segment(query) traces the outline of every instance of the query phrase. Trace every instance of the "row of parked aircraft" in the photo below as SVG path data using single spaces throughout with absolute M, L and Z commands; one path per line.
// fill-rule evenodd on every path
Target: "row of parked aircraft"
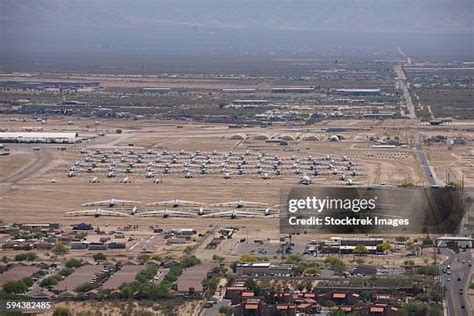
M 164 209 L 142 209 L 135 206 L 141 202 L 139 201 L 112 199 L 107 200 L 90 202 L 82 204 L 81 206 L 88 207 L 94 206 L 96 209 L 81 210 L 66 212 L 66 216 L 91 216 L 98 217 L 102 216 L 125 217 L 135 216 L 144 217 L 190 217 L 199 216 L 205 218 L 232 218 L 245 217 L 258 218 L 279 217 L 279 211 L 275 209 L 278 205 L 274 206 L 275 208 L 268 207 L 266 203 L 240 200 L 220 203 L 211 204 L 206 207 L 204 203 L 176 199 L 174 200 L 152 202 L 145 205 L 149 207 L 157 206 L 172 207 Z M 231 207 L 232 209 L 227 209 L 215 210 L 216 207 Z M 115 209 L 119 206 L 130 207 L 130 208 Z M 112 209 L 103 209 L 99 207 L 107 207 Z M 251 208 L 251 210 L 245 210 L 242 208 Z M 183 207 L 187 209 L 179 209 Z
M 265 179 L 270 179 L 285 174 L 292 174 L 299 175 L 308 174 L 312 176 L 325 175 L 336 175 L 340 177 L 354 177 L 361 174 L 356 170 L 354 162 L 346 156 L 338 157 L 329 156 L 319 157 L 305 156 L 301 158 L 295 154 L 290 157 L 280 157 L 276 155 L 270 155 L 265 152 L 252 153 L 248 151 L 238 154 L 230 152 L 222 153 L 215 151 L 211 153 L 202 153 L 198 151 L 189 153 L 182 150 L 178 153 L 169 153 L 165 151 L 157 152 L 155 160 L 147 157 L 156 153 L 150 149 L 146 153 L 131 151 L 123 152 L 116 150 L 112 153 L 98 150 L 94 152 L 88 152 L 85 148 L 82 152 L 86 155 L 83 161 L 77 160 L 68 171 L 68 177 L 74 177 L 84 171 L 88 173 L 105 172 L 108 178 L 115 178 L 117 174 L 122 173 L 128 174 L 135 173 L 143 175 L 147 178 L 155 178 L 155 174 L 159 172 L 164 174 L 181 173 L 188 179 L 192 178 L 197 174 L 203 175 L 221 173 L 224 179 L 230 179 L 236 176 L 256 174 Z M 131 181 L 130 176 L 126 175 L 121 182 L 126 184 Z M 182 164 L 182 170 L 177 170 L 178 164 Z M 94 180 L 89 182 L 98 182 L 98 178 Z

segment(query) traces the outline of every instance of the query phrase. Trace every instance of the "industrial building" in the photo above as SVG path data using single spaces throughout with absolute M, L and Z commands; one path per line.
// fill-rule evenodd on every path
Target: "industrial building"
M 144 87 L 142 90 L 143 92 L 148 93 L 167 93 L 171 92 L 171 88 L 157 87 Z
M 264 99 L 259 99 L 255 100 L 251 99 L 236 99 L 238 100 L 233 100 L 231 105 L 228 107 L 239 108 L 254 107 L 261 106 L 265 106 L 269 105 L 269 101 Z
M 189 228 L 180 228 L 176 229 L 172 229 L 171 232 L 175 235 L 191 235 L 196 234 L 196 230 Z
M 274 87 L 276 88 L 272 88 L 271 91 L 273 93 L 307 93 L 314 92 L 315 90 L 315 88 L 311 87 Z
M 331 90 L 332 94 L 347 96 L 378 96 L 382 95 L 382 93 L 380 89 L 333 89 Z
M 236 272 L 238 276 L 292 276 L 293 265 L 289 264 L 274 264 L 267 262 L 263 262 L 261 263 L 241 263 L 236 266 Z
M 56 132 L 52 133 L 48 132 L 0 132 L 0 142 L 9 143 L 75 143 L 79 141 L 79 137 L 78 133 L 74 132 Z
M 377 245 L 378 245 L 384 242 L 384 239 L 379 237 L 356 237 L 352 238 L 336 237 L 332 237 L 328 240 L 323 240 L 319 242 L 319 251 L 323 253 L 333 253 L 348 254 L 352 254 L 355 248 L 359 245 L 364 245 L 368 253 L 373 254 L 377 253 Z
M 5 81 L 0 83 L 0 89 L 28 89 L 41 90 L 50 89 L 71 90 L 75 90 L 79 89 L 90 88 L 95 89 L 100 88 L 100 82 L 70 82 L 48 81 L 38 81 L 34 82 L 30 81 Z
M 250 88 L 225 88 L 227 89 L 222 89 L 222 92 L 227 93 L 255 93 L 256 91 L 256 89 Z

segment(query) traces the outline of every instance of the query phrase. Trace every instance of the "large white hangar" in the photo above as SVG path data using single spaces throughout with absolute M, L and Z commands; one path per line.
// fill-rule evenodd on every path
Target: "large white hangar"
M 0 132 L 0 142 L 7 143 L 75 143 L 80 140 L 78 132 Z

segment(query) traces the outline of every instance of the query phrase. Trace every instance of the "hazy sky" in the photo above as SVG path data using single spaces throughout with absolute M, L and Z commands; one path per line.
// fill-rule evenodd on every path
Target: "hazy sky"
M 197 52 L 273 53 L 347 48 L 366 49 L 386 49 L 399 44 L 427 50 L 439 48 L 471 52 L 474 15 L 474 1 L 470 0 L 220 0 L 42 0 L 0 0 L 0 48 L 3 52 L 10 51 L 32 52 L 37 51 L 144 53 L 152 52 Z

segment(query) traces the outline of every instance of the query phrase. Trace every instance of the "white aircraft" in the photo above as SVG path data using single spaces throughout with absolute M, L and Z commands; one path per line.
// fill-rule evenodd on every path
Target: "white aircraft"
M 279 211 L 269 207 L 268 207 L 264 209 L 260 209 L 257 211 L 263 211 L 264 218 L 265 217 L 280 217 Z M 277 207 L 278 207 L 278 205 L 274 206 Z
M 220 203 L 212 204 L 212 206 L 228 206 L 240 208 L 247 206 L 262 206 L 267 205 L 266 203 L 262 203 L 250 201 L 238 200 L 237 201 L 233 201 Z
M 112 207 L 126 205 L 134 205 L 138 203 L 140 203 L 140 201 L 122 200 L 112 198 L 108 200 L 90 202 L 82 204 L 80 205 L 83 206 L 105 206 Z
M 204 203 L 190 201 L 175 199 L 174 200 L 164 201 L 162 201 L 147 203 L 147 205 L 152 206 L 171 206 L 175 208 L 181 206 L 202 206 L 203 204 Z
M 206 215 L 202 215 L 203 218 L 230 217 L 228 218 L 234 219 L 238 217 L 257 218 L 262 218 L 266 216 L 262 214 L 257 212 L 253 212 L 237 210 L 233 209 L 234 210 L 211 213 Z
M 195 215 L 194 213 L 175 210 L 172 210 L 166 209 L 164 210 L 156 210 L 141 212 L 135 215 L 138 215 L 136 216 L 153 217 L 161 217 L 165 218 L 170 217 L 191 217 Z
M 312 183 L 312 179 L 309 176 L 305 175 L 300 177 L 299 182 L 301 184 L 308 185 Z
M 194 211 L 198 214 L 196 215 L 202 216 L 212 211 L 209 209 L 205 209 L 204 207 L 200 207 L 193 210 Z
M 66 212 L 66 216 L 92 216 L 96 217 L 105 216 L 124 217 L 131 216 L 128 214 L 124 213 L 115 211 L 105 210 L 98 208 L 97 209 L 89 210 L 74 211 Z
M 346 185 L 350 186 L 354 185 L 354 183 L 352 179 L 348 179 L 346 182 Z
M 99 183 L 100 181 L 97 176 L 94 177 L 88 182 L 93 183 Z

